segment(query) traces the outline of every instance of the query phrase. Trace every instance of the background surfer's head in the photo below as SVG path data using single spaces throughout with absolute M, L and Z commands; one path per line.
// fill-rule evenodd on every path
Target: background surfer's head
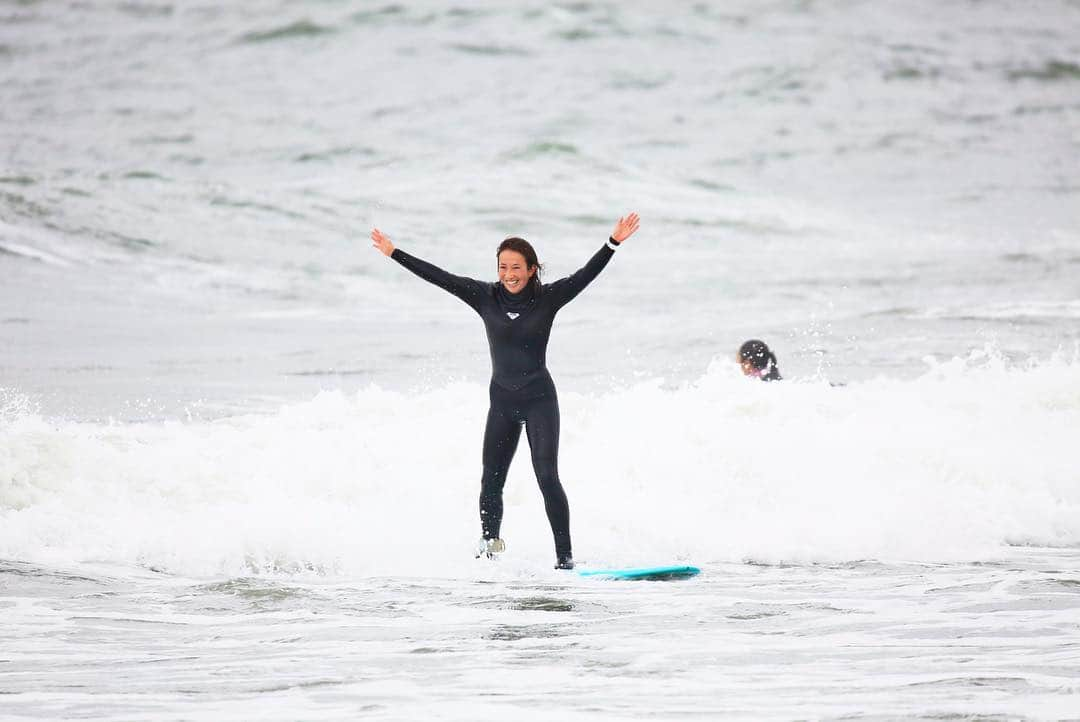
M 737 355 L 737 359 L 745 375 L 761 378 L 766 376 L 777 367 L 777 360 L 775 355 L 763 341 L 752 339 L 742 344 Z
M 515 237 L 509 237 L 502 242 L 497 250 L 498 272 L 499 281 L 509 293 L 519 293 L 527 287 L 531 286 L 534 291 L 539 289 L 541 265 L 539 264 L 537 254 L 530 243 L 521 238 Z

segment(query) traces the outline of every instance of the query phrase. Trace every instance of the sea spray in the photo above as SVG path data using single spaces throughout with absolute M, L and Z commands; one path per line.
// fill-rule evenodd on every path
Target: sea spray
M 936 365 L 916 380 L 879 379 L 837 387 L 821 382 L 761 384 L 742 377 L 733 363 L 718 360 L 698 379 L 672 389 L 655 380 L 593 396 L 563 394 L 560 473 L 571 501 L 575 551 L 579 558 L 619 564 L 670 561 L 834 562 L 867 559 L 942 561 L 991 558 L 1007 544 L 1070 546 L 1080 544 L 1080 483 L 1071 444 L 1080 429 L 1079 364 L 1062 358 L 1017 365 L 982 352 Z M 406 570 L 434 575 L 463 568 L 478 530 L 476 504 L 486 390 L 475 384 L 461 383 L 410 395 L 369 386 L 352 395 L 331 391 L 274 413 L 217 420 L 115 425 L 47 421 L 32 413 L 7 414 L 0 427 L 0 557 L 28 560 L 100 560 L 196 574 L 257 572 L 372 574 Z M 513 556 L 547 566 L 552 544 L 523 438 L 507 482 L 505 533 Z

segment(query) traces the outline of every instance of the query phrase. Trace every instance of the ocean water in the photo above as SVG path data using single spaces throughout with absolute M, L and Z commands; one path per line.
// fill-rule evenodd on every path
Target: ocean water
M 128 2 L 0 3 L 0 719 L 394 719 L 883 718 L 1076 719 L 1080 704 L 1080 16 L 1077 2 L 461 3 L 264 2 L 224 4 Z M 464 276 L 494 278 L 494 247 L 509 234 L 532 240 L 551 280 L 577 269 L 631 209 L 643 222 L 598 279 L 558 317 L 547 356 L 562 401 L 561 475 L 570 500 L 576 559 L 585 566 L 697 563 L 703 575 L 673 583 L 608 583 L 554 571 L 550 535 L 523 441 L 505 491 L 508 552 L 497 563 L 472 559 L 489 360 L 483 330 L 469 308 L 372 251 L 367 235 L 375 224 L 404 249 Z M 732 357 L 753 336 L 771 344 L 786 381 L 767 385 L 742 378 Z

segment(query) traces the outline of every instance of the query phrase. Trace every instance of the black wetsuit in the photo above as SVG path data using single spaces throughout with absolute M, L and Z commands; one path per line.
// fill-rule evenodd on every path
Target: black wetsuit
M 546 366 L 546 350 L 554 317 L 560 308 L 577 296 L 604 268 L 614 253 L 615 242 L 610 240 L 579 270 L 566 278 L 538 287 L 532 282 L 518 294 L 512 294 L 499 282 L 485 282 L 454 275 L 395 248 L 391 257 L 413 273 L 460 298 L 480 315 L 487 333 L 492 363 L 492 376 L 489 389 L 490 403 L 483 444 L 480 513 L 484 539 L 499 538 L 503 510 L 502 490 L 524 423 L 531 450 L 533 467 L 544 498 L 546 512 L 553 532 L 557 558 L 560 563 L 572 559 L 568 502 L 558 475 L 559 410 L 555 386 Z

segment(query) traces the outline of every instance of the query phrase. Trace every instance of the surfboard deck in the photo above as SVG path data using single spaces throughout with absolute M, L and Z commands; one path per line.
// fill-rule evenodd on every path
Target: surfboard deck
M 578 576 L 586 577 L 619 580 L 640 580 L 663 581 L 685 579 L 698 575 L 701 571 L 698 567 L 686 565 L 676 565 L 672 566 L 663 566 L 615 569 L 576 569 Z

